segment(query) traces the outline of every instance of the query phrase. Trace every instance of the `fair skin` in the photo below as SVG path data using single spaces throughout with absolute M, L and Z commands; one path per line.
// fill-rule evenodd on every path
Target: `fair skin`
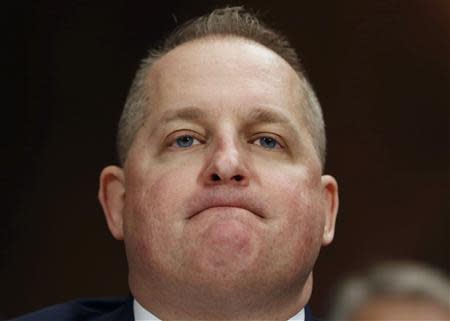
M 101 173 L 99 197 L 110 229 L 115 238 L 124 239 L 129 267 L 129 284 L 134 297 L 146 308 L 162 319 L 229 319 L 254 320 L 259 319 L 284 320 L 296 314 L 308 302 L 312 287 L 312 270 L 321 246 L 332 242 L 338 203 L 336 181 L 330 176 L 324 175 L 310 136 L 303 123 L 301 81 L 292 68 L 279 56 L 262 46 L 242 39 L 221 37 L 192 41 L 175 48 L 156 62 L 149 72 L 151 106 L 143 126 L 138 131 L 123 167 L 109 166 Z
M 381 296 L 373 298 L 361 307 L 353 315 L 350 320 L 351 321 L 377 320 L 382 321 L 401 321 L 399 320 L 409 321 L 418 320 L 416 321 L 431 320 L 440 321 L 449 320 L 449 313 L 448 309 L 434 302 L 424 299 L 419 298 L 397 297 L 388 297 Z

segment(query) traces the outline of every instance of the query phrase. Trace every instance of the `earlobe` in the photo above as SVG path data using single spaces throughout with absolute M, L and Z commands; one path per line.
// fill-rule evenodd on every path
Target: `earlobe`
M 337 215 L 339 202 L 338 193 L 338 185 L 336 181 L 333 177 L 328 175 L 324 175 L 321 179 L 322 183 L 322 188 L 323 196 L 325 221 L 323 235 L 322 244 L 327 245 L 331 243 L 334 237 L 336 217 Z
M 117 166 L 109 166 L 104 168 L 100 176 L 100 184 L 98 196 L 100 202 L 110 231 L 115 238 L 119 240 L 123 240 L 123 213 L 125 198 L 125 188 L 123 170 Z

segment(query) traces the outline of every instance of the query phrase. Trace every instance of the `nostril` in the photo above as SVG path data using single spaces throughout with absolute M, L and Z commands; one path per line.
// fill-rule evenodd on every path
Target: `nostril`
M 219 175 L 215 174 L 212 174 L 211 177 L 212 180 L 215 181 L 220 181 L 220 179 Z
M 239 181 L 243 180 L 243 176 L 241 175 L 236 175 L 233 177 L 236 181 L 240 182 Z

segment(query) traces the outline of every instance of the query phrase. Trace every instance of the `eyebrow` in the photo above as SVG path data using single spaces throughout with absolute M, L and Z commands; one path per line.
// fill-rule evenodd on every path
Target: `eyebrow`
M 166 124 L 175 120 L 179 120 L 196 121 L 204 119 L 208 118 L 207 117 L 207 113 L 201 109 L 197 107 L 186 107 L 182 109 L 168 111 L 164 113 L 160 119 L 160 123 L 162 124 Z
M 292 134 L 296 136 L 301 136 L 297 126 L 296 126 L 294 121 L 285 115 L 278 111 L 274 111 L 270 109 L 262 107 L 258 107 L 251 110 L 246 117 L 247 122 L 251 124 L 277 124 L 282 125 L 283 128 Z
M 288 129 L 296 133 L 298 133 L 292 120 L 280 112 L 262 107 L 254 107 L 244 117 L 246 122 L 250 124 L 263 124 L 267 123 L 276 124 L 280 124 L 284 126 Z M 176 120 L 194 121 L 203 121 L 208 119 L 208 112 L 202 109 L 194 106 L 191 106 L 180 109 L 166 111 L 161 117 L 158 124 L 164 125 Z
M 251 110 L 246 117 L 248 122 L 253 123 L 277 123 L 285 125 L 289 125 L 293 126 L 291 120 L 282 114 L 268 109 L 258 107 Z

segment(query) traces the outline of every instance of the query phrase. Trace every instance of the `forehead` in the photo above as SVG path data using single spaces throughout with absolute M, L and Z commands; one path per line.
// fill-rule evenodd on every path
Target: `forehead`
M 223 107 L 250 105 L 267 105 L 287 111 L 293 107 L 299 112 L 298 106 L 302 100 L 301 80 L 288 63 L 274 52 L 259 44 L 248 40 L 234 37 L 222 37 L 197 40 L 186 43 L 172 50 L 155 62 L 148 74 L 148 79 L 150 91 L 151 113 L 155 112 L 159 109 L 177 108 L 181 104 Z

